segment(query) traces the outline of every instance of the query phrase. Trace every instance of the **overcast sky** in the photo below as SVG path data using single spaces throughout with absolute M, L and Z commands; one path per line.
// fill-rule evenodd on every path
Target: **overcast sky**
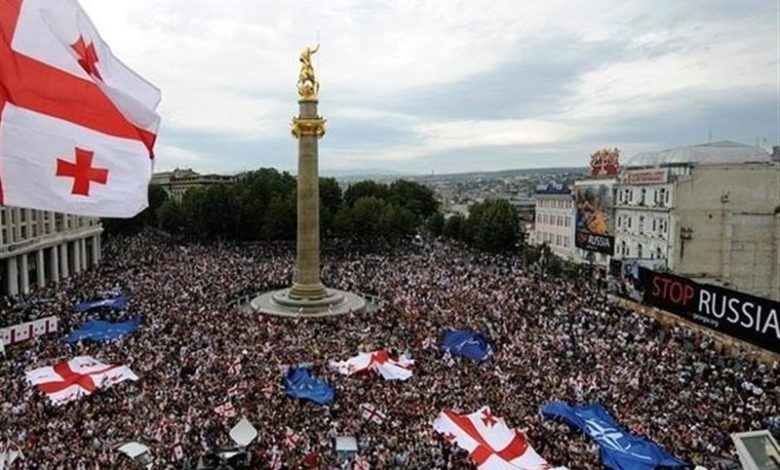
M 328 133 L 320 142 L 320 166 L 326 170 L 379 169 L 420 173 L 585 165 L 591 152 L 602 147 L 619 147 L 625 154 L 707 142 L 710 128 L 714 139 L 769 146 L 778 142 L 780 122 L 780 9 L 778 0 L 656 0 L 634 1 L 408 0 L 394 1 L 322 0 L 318 1 L 210 0 L 81 0 L 83 6 L 116 55 L 162 90 L 162 124 L 157 147 L 157 171 L 186 166 L 198 171 L 231 173 L 266 166 L 294 171 L 297 147 L 289 132 L 289 120 L 297 110 L 296 84 L 300 48 L 321 41 L 315 64 L 320 83 L 320 112 L 328 121 Z

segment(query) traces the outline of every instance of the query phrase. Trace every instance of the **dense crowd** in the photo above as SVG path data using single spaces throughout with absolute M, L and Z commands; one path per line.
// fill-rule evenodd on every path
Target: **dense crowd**
M 681 329 L 662 328 L 655 320 L 617 307 L 590 282 L 551 277 L 511 256 L 480 254 L 452 244 L 433 241 L 365 252 L 343 244 L 324 253 L 323 281 L 329 286 L 376 295 L 382 302 L 367 312 L 317 320 L 273 318 L 240 311 L 232 302 L 237 296 L 291 282 L 294 254 L 292 245 L 204 245 L 175 243 L 149 234 L 106 241 L 106 256 L 99 267 L 32 294 L 21 309 L 6 303 L 0 316 L 0 326 L 35 317 L 59 315 L 61 335 L 70 331 L 88 317 L 119 319 L 142 314 L 142 325 L 133 335 L 108 343 L 64 344 L 55 334 L 7 349 L 7 357 L 0 357 L 0 441 L 18 445 L 25 455 L 12 468 L 132 468 L 133 463 L 116 453 L 116 445 L 135 440 L 150 446 L 155 464 L 162 468 L 191 466 L 205 450 L 232 446 L 227 432 L 239 418 L 223 418 L 213 410 L 228 401 L 260 431 L 252 449 L 256 468 L 268 468 L 272 455 L 279 454 L 286 468 L 341 468 L 332 442 L 336 435 L 355 435 L 371 468 L 472 468 L 467 457 L 435 433 L 430 423 L 444 407 L 468 414 L 485 405 L 526 434 L 533 448 L 551 463 L 575 469 L 599 468 L 597 449 L 591 441 L 562 424 L 541 418 L 538 408 L 551 399 L 601 403 L 628 429 L 654 440 L 670 452 L 693 463 L 709 466 L 719 459 L 736 459 L 729 433 L 773 427 L 780 421 L 780 366 L 724 354 L 712 340 Z M 90 355 L 108 364 L 127 364 L 141 379 L 119 384 L 62 406 L 55 406 L 25 382 L 24 372 L 79 355 Z M 328 362 L 379 348 L 408 353 L 417 361 L 413 378 L 403 382 L 386 382 L 378 378 L 339 376 L 327 368 Z M 445 360 L 432 343 L 449 328 L 471 328 L 492 338 L 499 347 L 494 359 L 481 365 L 463 359 Z M 315 376 L 325 378 L 337 391 L 337 399 L 328 407 L 285 397 L 281 381 L 287 366 L 310 364 Z M 75 315 L 70 307 L 76 302 L 122 291 L 130 298 L 127 310 L 118 315 L 103 311 Z M 381 425 L 361 417 L 360 403 L 371 403 L 388 415 Z M 228 389 L 244 381 L 248 388 L 243 396 L 228 399 Z M 175 463 L 174 442 L 181 442 L 185 458 Z M 236 360 L 243 366 L 237 375 L 228 370 Z M 293 446 L 286 438 L 290 431 L 301 437 Z

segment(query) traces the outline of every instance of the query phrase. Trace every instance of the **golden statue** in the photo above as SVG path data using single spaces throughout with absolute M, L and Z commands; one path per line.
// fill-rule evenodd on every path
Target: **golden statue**
M 319 84 L 316 79 L 312 62 L 312 55 L 318 52 L 319 44 L 313 49 L 309 47 L 302 50 L 300 58 L 301 68 L 298 84 L 298 93 L 301 100 L 316 100 L 319 88 Z

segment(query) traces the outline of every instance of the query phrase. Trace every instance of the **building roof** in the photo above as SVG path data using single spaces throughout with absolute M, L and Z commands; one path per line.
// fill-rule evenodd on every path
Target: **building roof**
M 639 153 L 627 159 L 623 167 L 642 167 L 687 164 L 717 164 L 740 163 L 771 162 L 771 155 L 761 148 L 736 143 L 729 141 L 721 141 L 698 145 L 681 147 L 652 152 Z

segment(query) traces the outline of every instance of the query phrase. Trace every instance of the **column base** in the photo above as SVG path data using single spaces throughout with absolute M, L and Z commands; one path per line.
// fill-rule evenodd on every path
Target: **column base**
M 297 301 L 305 300 L 314 301 L 325 299 L 331 294 L 322 283 L 310 284 L 304 284 L 295 282 L 288 292 L 288 297 Z
M 338 290 L 323 288 L 326 294 L 320 298 L 298 297 L 291 294 L 292 288 L 269 292 L 262 294 L 251 301 L 250 306 L 253 311 L 265 314 L 289 317 L 323 317 L 340 315 L 351 312 L 356 313 L 362 311 L 366 305 L 365 299 L 355 294 Z

